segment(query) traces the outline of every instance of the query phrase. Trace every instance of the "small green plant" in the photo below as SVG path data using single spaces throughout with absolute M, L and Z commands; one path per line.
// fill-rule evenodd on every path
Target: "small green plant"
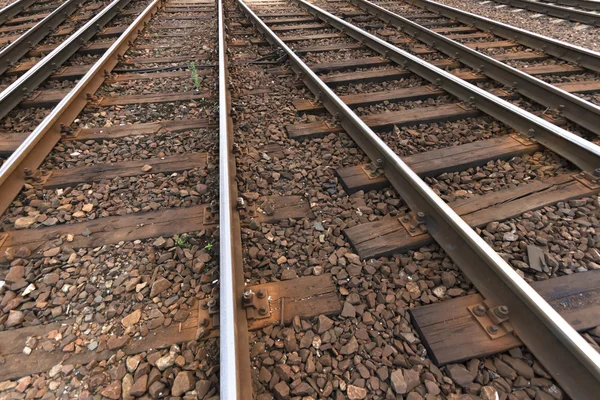
M 154 38 L 158 38 L 158 33 L 155 32 L 153 35 Z
M 211 250 L 213 246 L 211 243 L 208 243 L 204 248 L 207 250 Z
M 183 247 L 187 245 L 188 244 L 189 236 L 190 235 L 183 233 L 185 234 L 179 235 L 174 235 L 174 237 L 178 246 Z
M 192 81 L 196 89 L 196 90 L 200 90 L 200 80 L 196 66 L 195 67 L 195 62 L 192 61 L 189 66 L 190 72 L 191 70 L 191 75 Z

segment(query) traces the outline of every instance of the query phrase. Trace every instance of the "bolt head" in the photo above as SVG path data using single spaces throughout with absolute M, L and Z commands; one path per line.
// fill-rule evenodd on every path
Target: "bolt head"
M 267 310 L 265 306 L 261 306 L 258 311 L 260 315 L 265 315 L 267 312 Z
M 262 299 L 263 298 L 265 297 L 265 291 L 264 289 L 260 289 L 257 293 L 257 296 Z
M 252 291 L 247 291 L 243 293 L 243 299 L 245 303 L 250 303 L 252 301 L 253 295 L 254 295 Z
M 485 307 L 481 306 L 483 305 L 479 305 L 474 308 L 474 313 L 478 316 L 483 316 L 485 313 Z
M 489 333 L 493 334 L 498 333 L 499 329 L 500 328 L 496 325 L 492 325 L 487 328 L 487 329 Z
M 507 306 L 503 305 L 500 306 L 495 309 L 496 316 L 503 317 L 503 318 L 508 316 L 509 312 L 509 310 Z

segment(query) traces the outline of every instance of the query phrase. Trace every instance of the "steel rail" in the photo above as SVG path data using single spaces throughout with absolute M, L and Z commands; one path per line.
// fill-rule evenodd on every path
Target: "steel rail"
M 76 85 L 42 121 L 5 162 L 0 168 L 0 216 L 4 213 L 12 201 L 19 193 L 26 179 L 26 171 L 35 171 L 61 138 L 61 127 L 70 125 L 87 104 L 87 93 L 93 93 L 103 84 L 105 77 L 105 72 L 110 72 L 118 62 L 118 57 L 124 54 L 131 42 L 135 39 L 146 23 L 156 11 L 162 0 L 153 0 L 119 37 L 103 55 L 79 81 Z
M 0 51 L 0 74 L 2 74 L 9 68 L 11 64 L 15 63 L 29 51 L 34 46 L 47 36 L 71 15 L 84 0 L 67 0 L 67 1 L 27 31 L 21 35 L 18 39 L 11 43 Z
M 600 107 L 587 101 L 495 59 L 435 32 L 417 23 L 405 18 L 367 0 L 347 0 L 357 7 L 364 10 L 401 30 L 411 36 L 442 52 L 451 57 L 456 58 L 464 64 L 507 86 L 511 86 L 524 96 L 537 102 L 549 108 L 559 110 L 564 117 L 600 136 Z
M 518 8 L 521 8 L 559 18 L 589 24 L 594 26 L 600 22 L 600 15 L 598 14 L 586 11 L 568 8 L 562 6 L 551 4 L 526 0 L 493 0 L 496 2 Z
M 56 70 L 109 22 L 132 0 L 113 0 L 113 2 L 105 8 L 39 62 L 20 77 L 2 92 L 0 94 L 0 118 L 4 117 L 24 99 L 24 98 L 41 84 Z
M 319 97 L 330 114 L 339 116 L 343 127 L 372 160 L 381 160 L 386 177 L 412 209 L 424 212 L 426 225 L 430 233 L 485 298 L 498 305 L 505 304 L 511 311 L 511 321 L 519 337 L 572 398 L 584 400 L 595 399 L 600 388 L 600 355 L 536 292 L 422 180 L 297 56 L 242 0 L 237 3 L 272 45 L 276 45 L 284 50 L 294 71 L 299 74 L 312 92 Z M 336 17 L 300 0 L 306 7 L 324 14 L 331 21 L 335 21 Z
M 560 4 L 566 6 L 573 7 L 577 7 L 583 9 L 592 11 L 596 11 L 600 10 L 600 1 L 586 0 L 551 0 L 552 3 Z
M 36 2 L 38 0 L 19 0 L 15 2 L 4 7 L 0 11 L 0 25 L 2 25 L 9 19 L 20 13 L 22 11 Z
M 242 299 L 245 286 L 244 277 L 240 220 L 237 210 L 237 190 L 235 158 L 233 152 L 234 137 L 229 86 L 226 33 L 223 0 L 217 0 L 218 5 L 219 97 L 219 227 L 220 249 L 219 256 L 220 262 L 219 285 L 220 375 L 220 400 L 250 400 L 252 396 L 252 383 L 247 321 Z
M 600 147 L 520 108 L 509 102 L 500 98 L 441 69 L 407 52 L 402 50 L 375 36 L 329 13 L 302 0 L 293 0 L 308 12 L 317 18 L 329 24 L 403 67 L 408 69 L 458 98 L 469 103 L 483 112 L 503 122 L 516 130 L 527 134 L 544 146 L 576 165 L 584 171 L 593 174 L 600 168 Z
M 600 53 L 581 47 L 522 29 L 500 22 L 429 0 L 401 0 L 408 4 L 416 6 L 455 20 L 467 25 L 472 26 L 486 32 L 502 37 L 506 39 L 515 41 L 524 45 L 544 52 L 556 57 L 573 63 L 594 71 L 600 73 Z

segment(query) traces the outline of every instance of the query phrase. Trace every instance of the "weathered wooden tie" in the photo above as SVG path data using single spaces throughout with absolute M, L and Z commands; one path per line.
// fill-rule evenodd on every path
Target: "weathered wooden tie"
M 512 333 L 492 339 L 486 332 L 483 325 L 478 322 L 468 308 L 480 304 L 484 299 L 480 294 L 456 298 L 425 306 L 410 309 L 411 319 L 423 343 L 427 349 L 428 355 L 437 365 L 455 363 L 504 352 L 523 345 L 521 341 Z M 600 325 L 600 271 L 590 271 L 529 283 L 575 330 L 581 332 Z M 508 319 L 510 323 L 510 311 L 509 309 Z
M 514 134 L 475 142 L 402 157 L 403 161 L 416 173 L 422 177 L 436 176 L 446 172 L 459 171 L 478 166 L 483 165 L 492 160 L 508 159 L 536 152 L 543 148 L 538 144 L 522 140 Z M 389 186 L 387 178 L 382 174 L 367 174 L 368 164 L 354 166 L 337 169 L 336 172 L 344 189 L 349 195 L 361 190 L 366 191 L 383 189 Z
M 600 185 L 594 184 L 584 184 L 578 180 L 576 175 L 570 174 L 564 174 L 556 177 L 524 184 L 503 190 L 456 201 L 448 204 L 470 227 L 481 227 L 495 221 L 501 221 L 518 216 L 527 211 L 533 210 L 559 202 L 596 194 L 600 191 Z M 344 233 L 359 256 L 364 259 L 383 256 L 388 256 L 424 246 L 433 243 L 433 238 L 427 233 L 421 233 L 411 234 L 398 219 L 403 217 L 389 217 L 370 223 L 362 224 L 346 229 Z
M 444 121 L 450 121 L 463 119 L 473 117 L 480 115 L 480 111 L 463 104 L 448 104 L 434 107 L 426 107 L 368 115 L 361 117 L 362 121 L 372 129 L 377 130 L 382 130 L 391 128 L 395 126 L 406 126 Z M 315 121 L 315 122 L 295 124 L 286 126 L 289 137 L 296 139 L 302 139 L 327 135 L 327 134 L 340 132 L 342 129 L 335 126 L 331 126 L 325 121 Z

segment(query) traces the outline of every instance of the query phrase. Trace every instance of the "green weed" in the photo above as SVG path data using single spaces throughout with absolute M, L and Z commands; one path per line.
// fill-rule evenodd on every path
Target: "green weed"
M 184 247 L 188 244 L 189 236 L 190 235 L 183 233 L 185 234 L 179 235 L 174 235 L 174 237 L 178 246 L 183 247 Z
M 191 75 L 192 81 L 196 89 L 196 90 L 200 90 L 200 80 L 197 69 L 195 65 L 195 62 L 192 61 L 189 66 L 190 72 L 191 70 Z

